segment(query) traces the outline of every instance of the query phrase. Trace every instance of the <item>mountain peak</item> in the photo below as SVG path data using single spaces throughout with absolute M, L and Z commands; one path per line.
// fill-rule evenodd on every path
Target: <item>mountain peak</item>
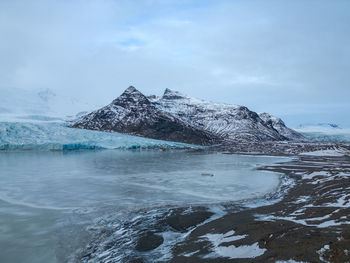
M 179 92 L 178 91 L 174 91 L 167 88 L 166 88 L 162 97 L 162 99 L 171 100 L 182 99 L 186 97 L 187 96 L 185 96 Z
M 284 122 L 281 119 L 274 116 L 268 113 L 264 112 L 262 113 L 260 113 L 258 114 L 261 119 L 265 122 L 269 121 L 276 122 Z
M 147 97 L 134 87 L 133 86 L 129 86 L 118 98 L 113 101 L 113 103 L 124 104 L 150 104 L 150 102 L 147 98 Z
M 293 130 L 287 127 L 283 121 L 279 118 L 272 115 L 268 113 L 264 112 L 265 113 L 259 113 L 259 116 L 267 126 L 272 128 L 278 131 L 279 135 L 280 134 L 289 140 L 305 140 L 305 137 Z
M 125 95 L 132 94 L 138 94 L 138 93 L 142 94 L 141 92 L 137 90 L 134 86 L 129 86 L 122 94 L 122 95 L 125 94 Z

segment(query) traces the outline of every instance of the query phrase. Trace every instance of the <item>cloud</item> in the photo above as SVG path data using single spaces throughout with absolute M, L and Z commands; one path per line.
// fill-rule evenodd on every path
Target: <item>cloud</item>
M 257 111 L 268 111 L 284 118 L 288 123 L 311 122 L 325 116 L 327 122 L 335 117 L 344 124 L 350 125 L 346 114 L 350 109 L 348 101 L 350 94 L 348 75 L 350 67 L 350 37 L 348 33 L 350 5 L 349 1 L 240 1 L 114 1 L 110 0 L 96 1 L 0 1 L 0 33 L 2 37 L 0 44 L 0 87 L 14 87 L 27 89 L 50 88 L 56 92 L 66 93 L 100 104 L 108 103 L 131 84 L 148 94 L 159 94 L 167 87 L 195 96 L 217 101 L 245 105 Z

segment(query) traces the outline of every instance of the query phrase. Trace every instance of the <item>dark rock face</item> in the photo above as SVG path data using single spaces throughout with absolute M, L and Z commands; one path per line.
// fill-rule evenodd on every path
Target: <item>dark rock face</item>
M 151 232 L 147 232 L 147 233 L 140 237 L 138 241 L 135 249 L 140 252 L 143 252 L 152 250 L 160 246 L 164 241 L 163 237 L 159 235 L 157 235 Z
M 190 228 L 195 226 L 201 223 L 210 218 L 213 214 L 212 212 L 206 211 L 197 211 L 199 212 L 193 214 L 193 215 L 189 216 L 185 214 L 177 214 L 175 213 L 167 218 L 166 219 L 166 223 L 170 226 L 177 231 L 181 232 L 185 232 Z
M 259 115 L 245 107 L 241 106 L 222 104 L 209 102 L 189 97 L 177 92 L 166 89 L 162 97 L 151 96 L 147 97 L 131 86 L 119 97 L 110 104 L 102 108 L 82 117 L 71 126 L 74 128 L 79 128 L 103 131 L 126 133 L 156 139 L 174 141 L 202 145 L 211 145 L 220 144 L 226 142 L 252 142 L 294 140 L 299 140 L 303 137 L 296 132 L 286 127 L 282 121 L 275 123 L 275 118 L 271 116 Z
M 287 139 L 289 140 L 296 141 L 305 141 L 306 139 L 304 136 L 297 132 L 287 127 L 286 126 L 284 122 L 279 118 L 273 116 L 267 113 L 260 113 L 259 116 L 265 123 L 265 124 L 273 129 L 274 129 Z

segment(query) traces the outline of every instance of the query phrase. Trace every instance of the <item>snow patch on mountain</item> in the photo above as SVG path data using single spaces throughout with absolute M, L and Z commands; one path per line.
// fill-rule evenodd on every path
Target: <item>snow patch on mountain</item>
M 284 124 L 281 120 L 275 118 L 273 122 L 264 120 L 256 113 L 243 106 L 211 102 L 194 98 L 166 88 L 162 97 L 152 96 L 147 97 L 133 87 L 129 87 L 124 93 L 110 104 L 98 110 L 79 118 L 72 127 L 96 130 L 113 131 L 125 133 L 158 139 L 171 140 L 197 144 L 210 145 L 228 141 L 232 142 L 251 141 L 257 142 L 262 141 L 299 140 L 305 139 L 302 136 L 288 128 Z M 270 120 L 273 117 L 269 115 Z
M 304 139 L 302 136 L 288 128 L 284 124 L 280 119 L 276 118 L 273 123 L 276 127 L 270 125 L 256 113 L 243 106 L 211 102 L 194 98 L 166 88 L 163 97 L 152 100 L 157 108 L 169 113 L 189 124 L 200 129 L 206 130 L 216 135 L 231 141 L 235 141 L 245 139 L 257 141 L 280 140 L 297 140 Z M 268 118 L 273 118 L 270 114 Z
M 305 140 L 305 137 L 292 129 L 288 128 L 285 124 L 281 119 L 271 115 L 267 113 L 260 113 L 259 116 L 265 123 L 268 126 L 278 131 L 278 133 L 287 138 L 291 140 Z
M 156 139 L 174 141 L 204 145 L 211 145 L 219 142 L 220 138 L 207 132 L 207 131 L 198 129 L 182 121 L 170 114 L 159 109 L 145 96 L 131 85 L 129 88 L 125 90 L 121 96 L 114 100 L 108 105 L 102 108 L 80 118 L 71 127 L 95 130 L 125 133 L 132 135 L 136 135 Z

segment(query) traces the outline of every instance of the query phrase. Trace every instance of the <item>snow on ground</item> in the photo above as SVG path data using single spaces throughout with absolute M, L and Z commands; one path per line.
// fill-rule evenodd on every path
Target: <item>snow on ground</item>
M 332 213 L 322 218 L 313 218 L 301 219 L 297 219 L 298 216 L 293 217 L 289 216 L 285 217 L 281 216 L 268 216 L 258 217 L 259 220 L 271 221 L 282 220 L 289 221 L 306 226 L 313 226 L 319 228 L 326 228 L 334 226 L 337 226 L 345 224 L 350 224 L 350 222 L 344 221 L 337 222 L 336 220 L 331 220 L 320 223 L 313 223 L 311 222 L 321 221 L 332 216 L 335 212 Z
M 350 155 L 350 152 L 344 149 L 340 148 L 336 149 L 320 150 L 319 151 L 307 152 L 302 153 L 299 155 L 310 156 L 320 156 L 333 157 L 337 157 L 346 156 Z
M 324 206 L 335 207 L 350 208 L 350 194 L 346 194 L 341 196 L 335 201 L 337 202 L 329 203 L 324 204 Z
M 307 173 L 309 172 L 302 173 L 298 173 L 304 180 L 308 180 L 304 183 L 314 185 L 316 191 L 320 191 L 320 198 L 326 200 L 320 203 L 316 200 L 313 200 L 311 196 L 301 196 L 291 203 L 303 206 L 288 216 L 266 215 L 263 216 L 257 215 L 258 220 L 274 221 L 279 220 L 284 220 L 307 226 L 311 226 L 319 228 L 325 228 L 347 224 L 350 224 L 347 218 L 337 218 L 337 214 L 343 209 L 350 208 L 350 192 L 349 194 L 350 187 L 337 187 L 330 189 L 329 183 L 334 183 L 338 181 L 350 178 L 350 173 L 346 172 L 322 171 L 316 171 L 318 172 Z M 324 216 L 303 218 L 303 215 L 308 214 L 307 209 L 318 208 L 325 208 L 327 207 L 336 208 L 332 212 L 325 215 Z
M 324 177 L 329 175 L 329 173 L 325 171 L 321 171 L 317 172 L 313 172 L 309 174 L 302 174 L 302 178 L 304 179 L 308 179 L 310 180 L 317 176 L 319 176 Z
M 295 201 L 294 202 L 295 204 L 304 203 L 308 201 L 309 199 L 310 201 L 310 196 L 301 196 Z
M 227 246 L 222 244 L 242 239 L 246 237 L 246 235 L 234 235 L 234 231 L 230 231 L 224 234 L 207 234 L 201 237 L 209 240 L 212 244 L 213 248 L 213 252 L 206 256 L 206 258 L 226 257 L 231 259 L 238 258 L 254 258 L 263 255 L 267 249 L 261 249 L 257 243 L 250 245 L 245 245 L 239 246 L 231 245 Z
M 323 256 L 323 255 L 326 251 L 330 249 L 330 246 L 328 245 L 323 245 L 325 246 L 316 252 L 320 255 L 320 260 L 324 262 L 330 262 L 326 260 L 325 260 Z
M 234 231 L 233 230 L 223 234 L 207 234 L 202 237 L 209 239 L 215 246 L 216 246 L 222 243 L 235 241 L 238 240 L 242 239 L 246 237 L 246 235 L 239 235 L 235 236 L 234 233 Z

